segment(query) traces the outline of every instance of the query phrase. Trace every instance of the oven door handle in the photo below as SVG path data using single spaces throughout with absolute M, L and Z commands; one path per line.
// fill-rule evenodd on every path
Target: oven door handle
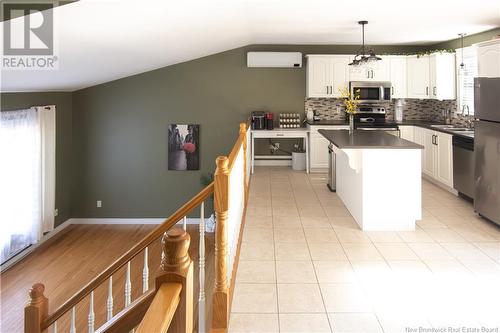
M 373 130 L 388 131 L 399 131 L 399 128 L 394 128 L 388 127 L 384 128 L 380 127 L 359 127 L 356 129 L 360 130 L 375 131 Z

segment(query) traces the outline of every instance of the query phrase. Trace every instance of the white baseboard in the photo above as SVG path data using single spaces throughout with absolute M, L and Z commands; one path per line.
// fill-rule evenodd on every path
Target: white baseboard
M 0 272 L 3 272 L 18 262 L 37 248 L 49 239 L 53 237 L 71 224 L 90 225 L 99 225 L 106 224 L 110 225 L 137 224 L 144 224 L 157 225 L 163 223 L 166 218 L 70 218 L 60 225 L 42 237 L 42 239 L 36 244 L 30 246 L 7 261 L 7 262 L 0 266 Z M 187 224 L 199 224 L 199 218 L 187 218 Z M 182 218 L 177 224 L 183 225 Z
M 30 246 L 16 255 L 0 266 L 0 272 L 3 272 L 18 262 L 32 252 L 41 245 L 45 242 L 59 233 L 66 228 L 71 224 L 71 219 L 69 219 L 64 222 L 43 236 L 39 242 Z
M 446 185 L 423 173 L 422 174 L 422 178 L 447 191 L 457 196 L 458 196 L 458 191 Z
M 254 163 L 255 166 L 290 166 L 292 165 L 292 161 L 290 160 L 255 160 Z
M 155 225 L 163 223 L 167 218 L 70 218 L 71 224 L 84 224 L 88 225 L 101 224 L 115 225 L 124 224 L 150 224 Z M 199 224 L 199 218 L 187 218 L 187 224 Z M 182 224 L 182 218 L 177 224 Z

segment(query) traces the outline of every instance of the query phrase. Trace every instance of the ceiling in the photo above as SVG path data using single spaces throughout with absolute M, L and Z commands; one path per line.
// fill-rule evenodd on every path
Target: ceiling
M 55 8 L 56 38 L 58 49 L 59 69 L 50 71 L 1 71 L 1 91 L 71 91 L 154 69 L 251 44 L 359 44 L 361 37 L 360 27 L 355 23 L 362 18 L 368 20 L 366 39 L 370 45 L 390 44 L 423 45 L 456 38 L 461 31 L 471 34 L 491 29 L 500 26 L 500 8 L 498 0 L 465 0 L 447 1 L 425 0 L 414 1 L 382 0 L 335 1 L 329 0 L 197 0 L 184 1 L 162 0 L 82 0 L 71 4 Z M 3 21 L 0 28 L 3 32 Z

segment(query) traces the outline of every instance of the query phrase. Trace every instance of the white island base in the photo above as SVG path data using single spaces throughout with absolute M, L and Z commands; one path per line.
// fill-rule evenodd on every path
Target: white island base
M 416 221 L 421 219 L 422 212 L 421 207 L 421 150 L 417 149 L 339 149 L 333 146 L 336 157 L 336 192 L 363 231 L 410 231 L 415 229 Z

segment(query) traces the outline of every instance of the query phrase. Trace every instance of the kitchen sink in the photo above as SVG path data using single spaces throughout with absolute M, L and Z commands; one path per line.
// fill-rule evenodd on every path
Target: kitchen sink
M 432 127 L 444 129 L 454 128 L 456 126 L 452 125 L 440 125 L 434 124 L 436 125 L 429 125 Z
M 457 127 L 454 125 L 431 125 L 431 127 L 437 128 L 453 132 L 474 132 L 474 130 L 469 128 L 463 127 Z
M 469 131 L 473 132 L 473 130 L 468 128 L 447 128 L 445 129 L 453 132 L 469 132 Z

